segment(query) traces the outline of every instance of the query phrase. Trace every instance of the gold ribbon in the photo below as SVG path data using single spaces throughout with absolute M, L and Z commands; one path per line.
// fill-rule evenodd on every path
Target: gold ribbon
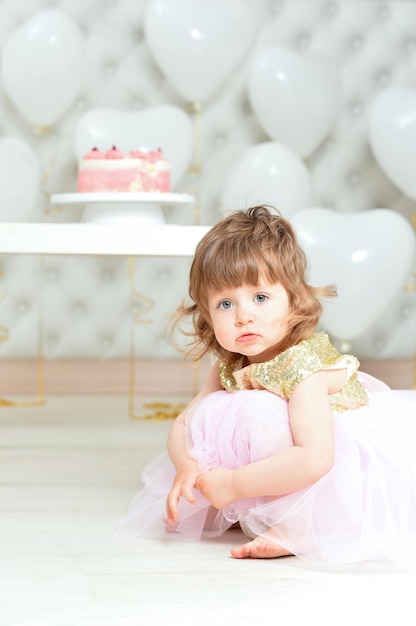
M 142 317 L 153 309 L 154 309 L 155 303 L 153 299 L 136 290 L 135 285 L 135 257 L 129 257 L 128 262 L 128 270 L 130 290 L 130 297 L 132 313 L 132 319 L 135 325 L 143 325 L 152 323 L 155 320 L 149 319 L 145 319 Z
M 128 264 L 131 303 L 133 311 L 134 302 L 138 300 L 140 304 L 138 311 L 132 314 L 132 321 L 130 337 L 129 374 L 128 412 L 131 419 L 138 420 L 148 420 L 157 421 L 175 419 L 186 406 L 183 402 L 175 403 L 157 401 L 143 404 L 144 413 L 139 415 L 135 413 L 135 402 L 136 372 L 135 327 L 136 325 L 153 323 L 152 319 L 143 319 L 142 315 L 145 315 L 152 310 L 155 304 L 154 300 L 137 291 L 135 285 L 135 257 L 129 257 Z M 200 371 L 199 364 L 196 364 L 194 370 L 194 391 L 196 394 L 199 387 L 200 377 Z
M 187 405 L 183 403 L 176 403 L 178 404 L 163 402 L 154 402 L 152 403 L 146 403 L 143 405 L 144 409 L 150 410 L 151 412 L 147 412 L 139 418 L 135 417 L 135 419 L 149 420 L 156 421 L 160 421 L 170 419 L 175 419 L 179 414 Z
M 130 290 L 130 297 L 132 313 L 132 322 L 130 334 L 129 377 L 129 391 L 128 395 L 129 417 L 135 420 L 159 420 L 174 419 L 184 407 L 185 405 L 162 402 L 147 403 L 142 406 L 147 411 L 143 414 L 139 415 L 135 413 L 135 400 L 136 374 L 135 325 L 146 325 L 155 321 L 145 316 L 154 308 L 155 304 L 154 300 L 138 291 L 135 286 L 135 265 L 136 261 L 135 257 L 129 257 L 128 262 L 128 270 Z

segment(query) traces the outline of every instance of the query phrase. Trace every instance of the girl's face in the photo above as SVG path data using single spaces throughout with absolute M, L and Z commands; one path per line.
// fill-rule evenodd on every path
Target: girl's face
M 250 363 L 261 362 L 272 359 L 278 352 L 277 346 L 284 338 L 288 331 L 288 323 L 290 314 L 289 297 L 283 286 L 279 283 L 271 283 L 261 278 L 258 285 L 244 285 L 236 288 L 228 287 L 218 291 L 210 291 L 208 297 L 208 306 L 215 336 L 219 344 L 228 351 L 245 355 Z

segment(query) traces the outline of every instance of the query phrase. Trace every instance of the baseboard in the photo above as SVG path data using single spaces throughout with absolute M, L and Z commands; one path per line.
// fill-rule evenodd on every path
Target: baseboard
M 411 360 L 390 360 L 392 361 L 361 360 L 360 370 L 368 373 L 383 381 L 393 389 L 416 389 L 416 359 Z
M 134 369 L 134 381 L 131 377 L 129 360 L 108 361 L 84 360 L 44 361 L 39 369 L 39 363 L 35 360 L 11 360 L 9 361 L 0 361 L 0 395 L 16 395 L 36 394 L 41 376 L 45 394 L 79 395 L 106 394 L 110 395 L 127 394 L 132 386 L 139 393 L 149 394 L 184 395 L 193 394 L 207 374 L 209 363 L 202 363 L 197 367 L 181 361 L 136 361 Z
M 78 395 L 89 394 L 102 394 L 115 395 L 128 393 L 131 386 L 129 361 L 125 360 L 109 361 L 83 361 L 66 360 L 64 361 L 46 361 L 42 364 L 43 384 L 46 394 Z M 197 367 L 182 361 L 151 361 L 137 360 L 134 370 L 134 389 L 139 393 L 165 395 L 193 395 L 205 378 L 210 366 L 208 361 Z M 29 360 L 14 360 L 10 361 L 0 361 L 0 396 L 35 394 L 38 383 L 38 362 Z M 395 389 L 406 389 L 415 388 L 415 364 L 410 360 L 395 361 L 361 361 L 361 370 L 379 378 Z

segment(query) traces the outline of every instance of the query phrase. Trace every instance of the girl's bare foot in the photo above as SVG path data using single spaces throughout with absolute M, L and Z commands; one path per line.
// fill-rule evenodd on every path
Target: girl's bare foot
M 293 554 L 280 546 L 266 535 L 257 537 L 253 540 L 231 550 L 231 555 L 235 558 L 243 559 L 243 558 L 266 559 L 292 555 Z

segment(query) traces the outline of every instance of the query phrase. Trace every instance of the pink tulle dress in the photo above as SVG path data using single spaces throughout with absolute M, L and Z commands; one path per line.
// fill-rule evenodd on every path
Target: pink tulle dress
M 222 364 L 220 370 L 224 390 L 209 394 L 187 416 L 187 434 L 189 451 L 204 471 L 220 466 L 235 468 L 263 459 L 293 445 L 287 410 L 287 399 L 296 385 L 307 376 L 321 369 L 346 367 L 348 380 L 341 390 L 330 397 L 333 414 L 336 451 L 333 469 L 312 486 L 282 497 L 258 497 L 238 501 L 220 511 L 216 509 L 196 490 L 197 504 L 190 504 L 183 497 L 179 504 L 180 518 L 175 527 L 167 527 L 165 520 L 165 505 L 176 471 L 165 451 L 144 469 L 142 476 L 144 487 L 133 500 L 126 517 L 119 525 L 139 536 L 170 540 L 177 538 L 205 539 L 221 535 L 238 521 L 247 537 L 262 535 L 271 528 L 278 544 L 300 558 L 336 564 L 370 560 L 408 560 L 416 555 L 416 392 L 394 391 L 378 380 L 358 371 L 358 362 L 353 356 L 340 354 L 331 344 L 325 333 L 317 333 L 267 362 L 234 369 Z

